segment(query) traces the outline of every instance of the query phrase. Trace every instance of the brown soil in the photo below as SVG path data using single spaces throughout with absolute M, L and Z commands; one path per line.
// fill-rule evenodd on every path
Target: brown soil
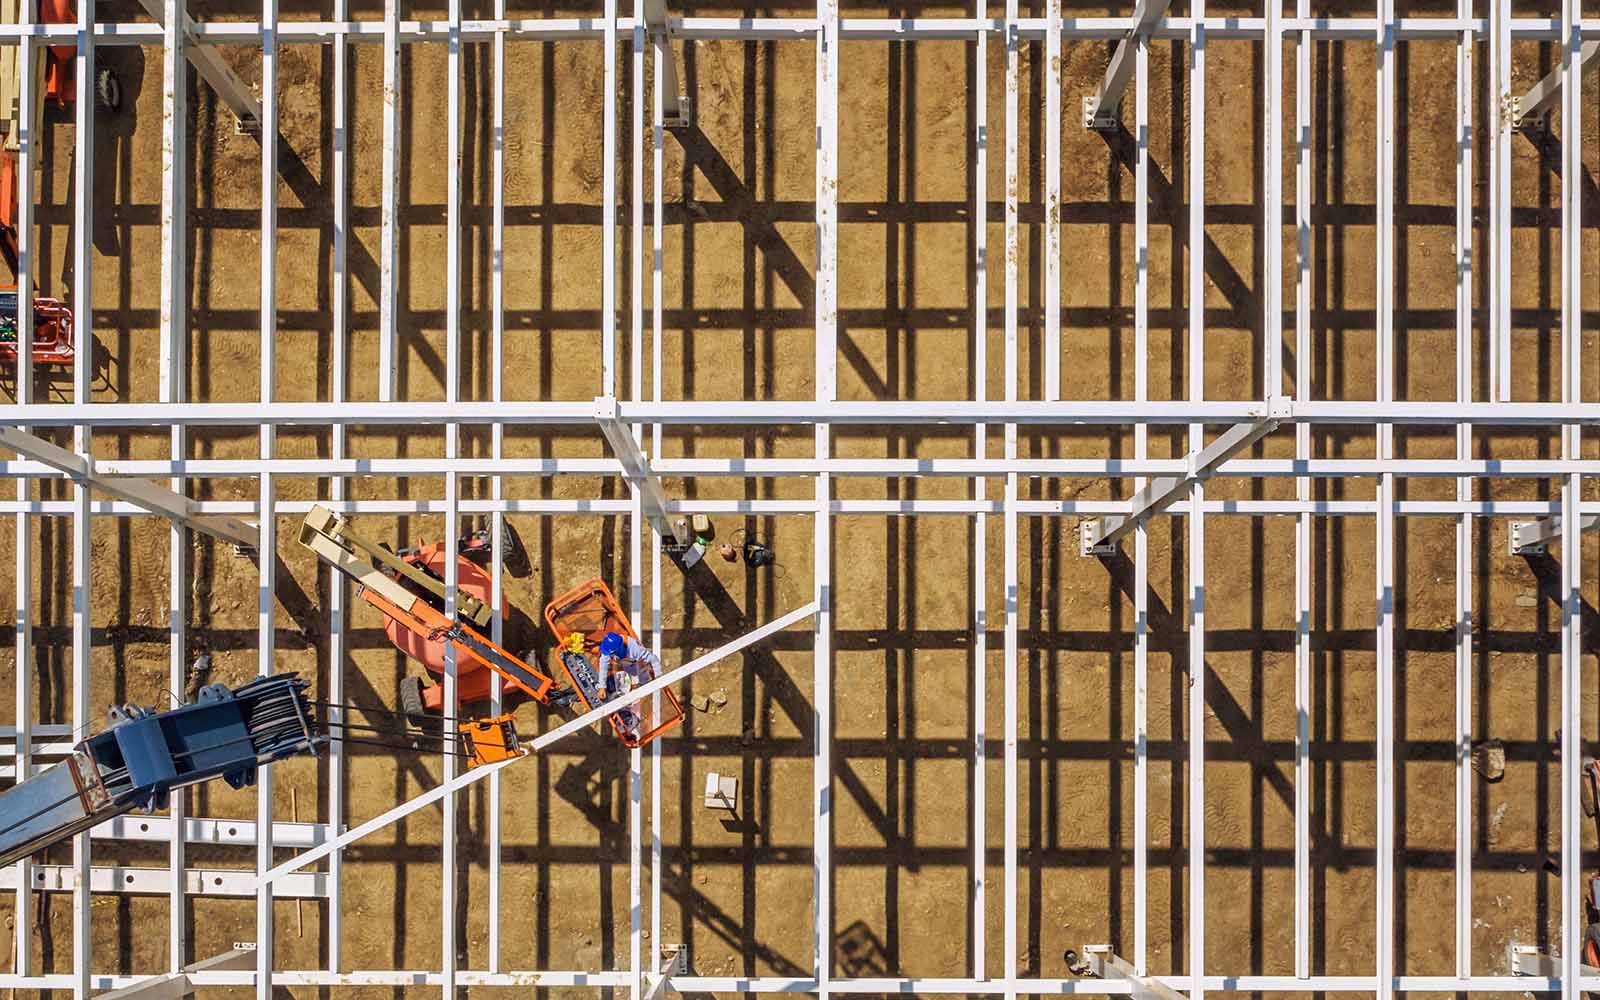
M 966 899 L 971 853 L 972 525 L 960 518 L 839 517 L 835 522 L 834 919 L 838 975 L 954 976 L 974 971 Z M 851 43 L 841 53 L 840 397 L 964 399 L 980 376 L 1002 395 L 1004 52 L 989 46 L 989 371 L 972 371 L 972 54 L 964 43 Z M 813 48 L 802 43 L 698 43 L 683 62 L 696 128 L 667 145 L 665 398 L 812 398 Z M 1021 530 L 1021 972 L 1062 975 L 1064 949 L 1099 940 L 1132 949 L 1132 562 L 1081 560 L 1070 520 L 1026 519 Z M 699 973 L 804 975 L 810 970 L 812 656 L 803 630 L 697 676 L 684 694 L 721 696 L 664 745 L 665 940 L 689 942 Z M 1218 516 L 1207 521 L 1206 969 L 1285 974 L 1293 970 L 1293 523 Z M 600 390 L 601 46 L 509 43 L 506 394 L 520 398 L 586 399 Z M 1480 522 L 1476 543 L 1475 734 L 1507 742 L 1506 779 L 1475 790 L 1474 970 L 1498 972 L 1508 938 L 1550 944 L 1559 936 L 1557 888 L 1540 870 L 1558 845 L 1559 606 L 1549 567 L 1504 555 L 1504 523 Z M 1369 520 L 1328 518 L 1313 529 L 1313 970 L 1370 974 L 1374 907 L 1374 542 Z M 505 774 L 501 960 L 511 969 L 603 969 L 628 964 L 626 754 L 588 735 Z M 1404 974 L 1453 970 L 1453 526 L 1443 519 L 1407 518 L 1398 537 L 1398 941 Z M 1374 76 L 1370 43 L 1315 46 L 1313 396 L 1374 398 Z M 1130 399 L 1134 389 L 1131 146 L 1080 129 L 1078 99 L 1097 84 L 1108 48 L 1076 42 L 1063 46 L 1063 395 Z M 108 358 L 96 399 L 150 402 L 158 393 L 160 50 L 113 49 L 131 110 L 99 126 L 94 335 Z M 1400 45 L 1398 392 L 1409 399 L 1453 397 L 1453 44 Z M 191 397 L 258 400 L 259 149 L 199 85 L 193 131 Z M 1208 55 L 1206 396 L 1259 395 L 1261 47 L 1212 41 Z M 330 398 L 330 58 L 313 46 L 288 46 L 280 70 L 290 180 L 280 185 L 278 399 Z M 1185 522 L 1175 518 L 1150 532 L 1150 944 L 1154 972 L 1187 968 L 1186 687 Z M 443 398 L 445 52 L 417 46 L 405 58 L 401 387 L 407 399 Z M 167 529 L 151 519 L 95 522 L 91 705 L 157 701 L 166 686 Z M 426 809 L 346 853 L 345 968 L 438 968 L 441 814 Z M 1183 47 L 1162 42 L 1151 51 L 1151 396 L 1183 397 L 1187 362 Z M 769 538 L 780 565 L 759 573 L 719 562 L 664 578 L 667 662 L 678 663 L 810 598 L 810 518 L 719 522 Z M 1526 139 L 1516 142 L 1517 254 L 1518 397 L 1557 399 L 1559 182 Z M 353 46 L 350 396 L 375 397 L 381 67 L 375 46 Z M 465 47 L 463 397 L 488 396 L 488 46 Z M 534 573 L 508 582 L 510 603 L 534 619 L 547 597 L 592 574 L 626 586 L 630 529 L 624 518 L 517 516 Z M 214 652 L 213 681 L 238 683 L 256 671 L 255 566 L 203 541 L 193 548 L 192 652 Z M 68 718 L 70 541 L 67 518 L 34 518 L 38 721 Z M 326 679 L 320 613 L 327 579 L 281 517 L 277 666 Z M 1042 114 L 1023 115 L 1023 396 L 1041 394 Z M 94 900 L 97 971 L 164 970 L 166 897 L 103 896 Z M 70 290 L 72 126 L 52 126 L 39 215 L 45 292 Z M 462 796 L 461 967 L 487 967 L 486 797 Z M 434 758 L 353 753 L 347 820 L 356 823 L 436 783 Z M 385 643 L 377 614 L 355 609 L 347 674 L 350 701 L 387 706 L 408 665 Z M 671 433 L 668 455 L 809 455 L 808 429 Z M 959 431 L 883 427 L 839 432 L 838 455 L 958 456 L 972 447 Z M 255 936 L 251 901 L 198 898 L 188 914 L 195 958 Z M 989 518 L 987 732 L 1003 729 L 1001 520 Z M 1000 972 L 1002 784 L 999 740 L 989 748 L 987 972 Z M 277 903 L 278 967 L 321 968 L 323 909 Z M 275 815 L 325 816 L 325 765 L 296 761 L 275 769 Z M 1026 455 L 1133 455 L 1131 432 L 1025 433 Z M 442 454 L 437 427 L 353 431 L 354 455 Z M 54 896 L 41 909 L 39 969 L 70 969 L 70 901 Z M 587 432 L 508 432 L 507 454 L 593 456 L 603 445 Z M 809 497 L 810 480 L 670 483 L 688 497 Z M 966 497 L 963 482 L 841 480 L 840 497 Z M 695 802 L 707 770 L 740 775 L 744 821 L 728 826 Z M 569 477 L 507 481 L 508 496 L 622 496 L 619 482 Z M 1480 431 L 1479 453 L 1500 458 L 1557 454 L 1555 433 Z M 1585 358 L 1594 358 L 1600 281 L 1591 180 L 1585 240 Z M 190 797 L 193 815 L 254 818 L 255 796 L 205 787 Z M 1030 497 L 1126 496 L 1127 480 L 1025 482 Z M 256 455 L 253 429 L 196 432 L 195 456 Z M 100 434 L 98 455 L 162 456 L 164 433 Z M 376 537 L 438 537 L 442 517 L 362 518 Z M 440 497 L 441 482 L 351 481 L 356 497 Z M 1316 434 L 1318 455 L 1371 456 L 1375 440 L 1360 430 Z M 1023 47 L 1023 108 L 1042 108 L 1042 48 Z M 1450 434 L 1403 433 L 1397 447 L 1410 456 L 1453 455 Z M 1292 497 L 1292 482 L 1217 483 L 1214 496 Z M 284 428 L 279 455 L 327 454 L 325 434 Z M 104 846 L 101 863 L 164 864 L 164 847 Z M 1483 497 L 1543 498 L 1548 484 L 1512 480 L 1480 486 Z M 1518 46 L 1518 85 L 1534 81 L 1552 56 L 1534 43 Z M 251 850 L 192 850 L 193 864 L 251 867 Z M 958 15 L 960 9 L 849 6 L 846 15 Z M 1585 719 L 1596 720 L 1594 630 L 1587 632 Z M 1316 484 L 1330 500 L 1371 496 L 1370 481 Z M 280 498 L 326 496 L 325 481 L 283 479 Z M 208 496 L 252 498 L 254 482 L 217 480 Z M 255 82 L 260 55 L 230 47 L 227 59 Z M 1409 498 L 1449 496 L 1449 483 L 1403 483 Z M 1181 453 L 1182 433 L 1159 429 L 1151 454 Z M 1486 142 L 1478 157 L 1478 223 L 1485 223 Z M 15 523 L 0 521 L 0 565 L 14 549 Z M 1588 365 L 1584 397 L 1600 398 L 1600 368 Z M 1261 453 L 1291 455 L 1292 436 L 1276 435 Z M 1590 179 L 1599 173 L 1593 127 L 1584 152 Z M 466 433 L 464 451 L 487 454 L 487 434 Z M 1478 51 L 1480 135 L 1488 54 Z M 1406 5 L 1406 17 L 1444 13 L 1437 4 Z M 631 377 L 623 323 L 618 379 Z M 524 731 L 548 724 L 524 707 Z

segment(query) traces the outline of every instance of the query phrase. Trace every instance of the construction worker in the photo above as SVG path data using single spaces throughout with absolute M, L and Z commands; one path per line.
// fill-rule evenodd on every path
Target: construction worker
M 659 658 L 639 642 L 615 632 L 607 632 L 602 638 L 599 648 L 600 652 L 597 669 L 601 684 L 608 697 L 626 693 L 634 687 L 647 682 L 660 674 L 662 666 Z
M 606 632 L 602 638 L 599 648 L 600 655 L 596 666 L 601 689 L 607 699 L 620 696 L 658 676 L 662 667 L 661 661 L 654 653 L 637 641 L 615 632 Z M 641 724 L 641 718 L 634 712 L 625 709 L 617 713 L 620 723 L 636 739 Z

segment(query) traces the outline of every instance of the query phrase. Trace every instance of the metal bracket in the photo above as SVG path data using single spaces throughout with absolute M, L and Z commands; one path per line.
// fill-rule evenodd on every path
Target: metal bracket
M 1185 995 L 1151 978 L 1138 976 L 1133 966 L 1113 952 L 1109 944 L 1083 945 L 1079 953 L 1069 953 L 1069 967 L 1080 974 L 1086 974 L 1105 980 L 1125 981 L 1131 985 L 1130 995 L 1136 1000 L 1186 1000 Z
M 1085 129 L 1096 131 L 1115 131 L 1120 123 L 1120 101 L 1115 105 L 1100 106 L 1098 95 L 1085 95 L 1082 99 L 1083 125 Z
M 690 101 L 687 94 L 679 93 L 674 101 L 670 99 L 663 99 L 662 122 L 664 128 L 669 130 L 687 128 L 690 124 Z
M 659 44 L 666 57 L 662 61 L 662 125 L 667 129 L 687 128 L 690 123 L 690 106 L 688 96 L 679 90 L 679 75 L 676 55 L 672 52 L 671 40 L 674 34 L 666 5 L 666 0 L 647 0 L 644 4 L 644 20 L 651 39 Z
M 1077 528 L 1079 541 L 1080 556 L 1084 557 L 1114 554 L 1117 550 L 1117 542 L 1097 541 L 1100 536 L 1100 518 L 1086 518 L 1079 521 Z
M 1514 939 L 1507 944 L 1507 965 L 1511 975 L 1559 979 L 1563 973 L 1561 960 L 1538 950 L 1536 946 L 1524 944 Z M 1600 969 L 1580 962 L 1579 971 L 1580 976 L 1588 977 L 1600 975 Z
M 1552 516 L 1531 520 L 1515 520 L 1510 522 L 1507 538 L 1508 553 L 1513 556 L 1542 555 L 1547 553 L 1549 545 L 1560 539 L 1562 531 L 1560 516 Z M 1580 532 L 1587 532 L 1600 528 L 1600 514 L 1580 517 Z
M 1510 522 L 1507 538 L 1508 542 L 1508 555 L 1541 555 L 1547 553 L 1547 546 L 1538 530 L 1540 523 L 1537 519 L 1532 521 L 1514 521 Z
M 662 960 L 660 973 L 646 973 L 646 988 L 640 1000 L 659 1000 L 667 991 L 671 990 L 670 981 L 673 976 L 689 974 L 688 945 L 676 944 L 661 946 L 660 953 Z

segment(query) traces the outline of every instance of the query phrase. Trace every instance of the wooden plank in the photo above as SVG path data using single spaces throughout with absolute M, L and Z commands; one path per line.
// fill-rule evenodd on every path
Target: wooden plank
M 21 87 L 20 64 L 20 46 L 6 45 L 0 47 L 0 128 L 4 129 L 4 151 L 16 152 L 18 147 L 17 140 L 20 116 L 20 95 Z M 21 0 L 0 0 L 0 23 L 12 24 L 21 23 Z

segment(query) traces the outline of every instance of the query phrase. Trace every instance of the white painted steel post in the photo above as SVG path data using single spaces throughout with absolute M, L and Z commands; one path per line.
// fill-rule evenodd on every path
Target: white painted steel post
M 1134 563 L 1134 784 L 1133 791 L 1134 939 L 1132 963 L 1137 976 L 1148 975 L 1149 907 L 1149 834 L 1148 785 L 1149 781 L 1148 670 L 1150 639 L 1148 604 L 1149 554 L 1148 523 L 1141 523 L 1135 528 Z M 1135 51 L 1135 135 L 1136 145 L 1134 215 L 1135 220 L 1134 241 L 1135 265 L 1134 302 L 1135 400 L 1146 401 L 1149 393 L 1149 302 L 1150 280 L 1149 223 L 1149 44 L 1147 36 L 1140 36 Z M 1134 428 L 1135 460 L 1148 458 L 1148 428 L 1141 424 Z M 1135 492 L 1146 487 L 1147 477 L 1134 477 Z
M 1191 487 L 1188 539 L 1185 555 L 1188 568 L 1188 648 L 1189 670 L 1188 706 L 1189 748 L 1188 787 L 1189 855 L 1188 879 L 1189 989 L 1191 1000 L 1202 1000 L 1205 953 L 1205 826 L 1204 797 L 1205 726 L 1204 545 L 1203 483 L 1196 479 Z M 1191 132 L 1189 146 L 1189 244 L 1187 262 L 1188 290 L 1188 398 L 1193 401 L 1204 399 L 1205 199 L 1206 24 L 1204 0 L 1193 0 L 1189 72 Z M 1189 424 L 1189 450 L 1197 454 L 1204 445 L 1203 424 Z
M 492 38 L 492 93 L 490 149 L 491 165 L 490 284 L 491 372 L 491 397 L 496 403 L 504 399 L 505 263 L 505 126 L 506 32 L 497 29 Z M 488 859 L 488 967 L 493 973 L 502 971 L 501 905 L 503 836 L 502 821 L 502 781 L 498 771 L 490 777 L 488 788 L 488 833 L 491 846 Z M 505 513 L 493 512 L 490 523 L 493 550 L 491 580 L 491 641 L 504 645 L 504 559 Z M 491 457 L 498 465 L 504 454 L 504 425 L 496 424 L 491 429 Z M 503 713 L 503 681 L 496 673 L 491 679 L 491 714 Z M 504 499 L 503 477 L 496 475 L 491 478 L 491 499 Z M 494 15 L 498 23 L 506 18 L 506 0 L 494 0 Z
M 1018 557 L 1017 552 L 1017 475 L 1007 473 L 1003 506 L 1004 609 L 1005 613 L 1003 695 L 1004 712 L 1003 753 L 1003 948 L 1004 998 L 1014 1000 L 1018 992 L 1017 888 L 1018 863 L 1017 792 Z M 1008 404 L 1018 400 L 1019 210 L 1019 117 L 1020 49 L 1018 0 L 1006 0 L 1004 28 L 1005 58 L 1005 226 L 1004 295 L 1005 355 L 1005 399 Z M 1017 426 L 1008 421 L 1004 429 L 1005 458 L 1012 461 L 1017 456 Z
M 262 77 L 260 315 L 260 399 L 265 406 L 276 399 L 276 366 L 277 324 L 276 284 L 279 99 L 277 92 L 278 48 L 277 30 L 278 0 L 262 0 Z M 259 572 L 258 603 L 258 675 L 265 677 L 275 673 L 276 569 L 276 485 L 273 473 L 260 476 L 260 513 L 257 557 Z M 256 892 L 256 1000 L 272 1000 L 275 939 L 272 884 L 263 882 Z M 262 766 L 257 773 L 257 872 L 264 872 L 273 865 L 273 768 Z M 260 427 L 261 457 L 269 460 L 275 453 L 275 428 L 269 425 Z
M 93 235 L 95 101 L 78 100 L 75 109 L 73 197 L 75 202 L 72 256 L 75 342 L 83 346 L 76 351 L 73 362 L 73 402 L 83 405 L 91 400 L 92 352 L 94 321 L 93 280 Z M 72 667 L 71 688 L 73 739 L 88 736 L 92 631 L 92 597 L 90 484 L 86 476 L 74 482 L 72 528 Z M 78 834 L 73 841 L 72 989 L 74 1000 L 88 1000 L 92 970 L 92 935 L 90 879 L 91 849 L 88 832 Z M 95 50 L 94 3 L 77 4 L 75 79 L 86 82 L 94 80 Z M 79 424 L 74 430 L 74 447 L 86 468 L 92 460 L 92 426 Z
M 831 475 L 822 472 L 816 476 L 813 559 L 813 643 L 814 758 L 813 763 L 813 968 L 819 1000 L 831 995 L 833 939 L 831 838 L 833 829 L 832 781 L 832 562 Z M 831 404 L 837 398 L 838 233 L 839 0 L 817 0 L 816 85 L 815 226 L 816 237 L 815 290 L 815 399 L 819 405 Z M 814 432 L 814 453 L 819 460 L 831 457 L 831 427 L 817 426 Z
M 1043 276 L 1044 336 L 1044 397 L 1053 401 L 1061 396 L 1061 135 L 1061 0 L 1048 0 L 1046 7 L 1045 47 L 1044 122 L 1045 137 L 1043 242 L 1044 246 Z
M 973 750 L 970 913 L 971 917 L 971 975 L 979 981 L 986 979 L 987 833 L 987 694 L 988 626 L 987 516 L 981 512 L 974 515 L 972 553 L 973 624 L 972 685 Z M 971 262 L 973 342 L 972 377 L 974 400 L 988 399 L 989 356 L 988 349 L 989 323 L 987 269 L 988 232 L 988 50 L 987 0 L 974 0 L 974 16 L 979 28 L 973 33 L 974 61 L 973 93 L 983 96 L 973 103 L 973 190 L 972 199 L 973 257 Z M 987 458 L 987 427 L 982 422 L 973 427 L 973 454 L 976 459 Z M 986 496 L 986 480 L 976 476 L 972 481 L 973 499 L 983 501 Z
M 36 665 L 33 650 L 33 519 L 21 510 L 15 517 L 14 652 L 15 675 L 15 735 L 13 765 L 18 783 L 31 774 L 35 691 L 33 681 Z M 16 58 L 20 67 L 17 101 L 15 240 L 17 259 L 15 282 L 17 289 L 33 288 L 35 129 L 35 62 L 39 57 L 29 38 L 20 39 Z M 31 911 L 32 862 L 26 857 L 17 862 L 13 927 L 13 972 L 20 976 L 32 975 L 32 921 L 25 918 Z M 16 400 L 19 405 L 32 405 L 34 372 L 31 351 L 17 351 Z M 34 324 L 32 295 L 18 294 L 15 321 L 17 331 L 30 330 Z M 31 483 L 25 478 L 17 478 L 16 497 L 20 507 L 31 501 Z M 33 4 L 21 3 L 21 24 L 33 22 Z
M 333 97 L 331 202 L 333 225 L 332 284 L 330 289 L 332 349 L 331 400 L 343 405 L 348 395 L 349 281 L 349 217 L 350 165 L 349 52 L 345 35 L 332 41 Z M 344 573 L 329 571 L 328 576 L 328 706 L 326 710 L 330 738 L 328 747 L 327 822 L 335 835 L 342 831 L 347 787 L 343 734 L 346 662 L 348 638 L 347 622 L 349 590 Z M 339 973 L 343 967 L 342 932 L 343 923 L 342 898 L 343 854 L 338 851 L 329 859 L 325 933 L 328 972 Z M 331 451 L 335 460 L 344 460 L 347 446 L 346 427 L 331 428 Z M 336 503 L 345 500 L 346 482 L 342 475 L 330 478 L 329 497 Z M 348 16 L 349 0 L 333 0 L 333 16 L 341 21 Z
M 162 402 L 175 403 L 187 400 L 188 240 L 188 86 L 186 12 L 183 0 L 163 0 L 163 95 L 160 331 L 161 341 L 160 392 Z M 168 658 L 169 708 L 181 705 L 187 681 L 187 624 L 189 589 L 189 535 L 184 522 L 175 518 L 169 527 Z M 185 846 L 183 832 L 187 792 L 179 787 L 168 794 L 172 833 L 167 854 L 170 874 L 168 972 L 180 973 L 186 958 Z M 186 457 L 186 429 L 175 425 L 169 432 L 171 457 L 177 462 Z M 175 476 L 168 485 L 175 494 L 185 494 L 185 480 Z
M 1472 730 L 1472 684 L 1473 516 L 1463 512 L 1455 521 L 1455 794 L 1455 973 L 1462 980 L 1472 975 L 1472 799 L 1473 775 L 1470 765 Z M 1473 395 L 1474 328 L 1473 273 L 1474 134 L 1472 53 L 1475 42 L 1471 28 L 1464 28 L 1456 37 L 1456 223 L 1454 248 L 1456 259 L 1456 399 L 1468 403 Z M 1472 450 L 1472 427 L 1466 423 L 1456 425 L 1457 459 L 1470 460 Z M 1457 501 L 1471 501 L 1473 491 L 1472 478 L 1457 479 Z M 1465 25 L 1472 15 L 1472 0 L 1457 0 L 1457 15 Z
M 384 0 L 383 43 L 382 142 L 380 208 L 378 380 L 378 401 L 385 402 L 395 401 L 398 346 L 398 210 L 399 164 L 400 46 L 401 0 Z
M 447 7 L 448 25 L 446 102 L 447 106 L 445 180 L 446 186 L 445 397 L 448 404 L 460 401 L 461 279 L 461 37 L 462 17 L 461 0 L 449 0 Z M 441 990 L 444 1000 L 456 1000 L 458 937 L 458 805 L 453 790 L 443 799 L 441 878 Z M 444 573 L 444 615 L 454 621 L 460 596 L 458 555 L 460 486 L 459 473 L 452 468 L 445 474 Z M 444 643 L 442 714 L 446 720 L 459 718 L 459 661 L 452 643 Z M 448 738 L 441 741 L 441 773 L 446 786 L 458 776 L 460 744 Z M 459 456 L 459 426 L 453 423 L 445 427 L 445 459 L 452 464 Z M 446 721 L 444 730 L 448 737 L 450 724 Z

